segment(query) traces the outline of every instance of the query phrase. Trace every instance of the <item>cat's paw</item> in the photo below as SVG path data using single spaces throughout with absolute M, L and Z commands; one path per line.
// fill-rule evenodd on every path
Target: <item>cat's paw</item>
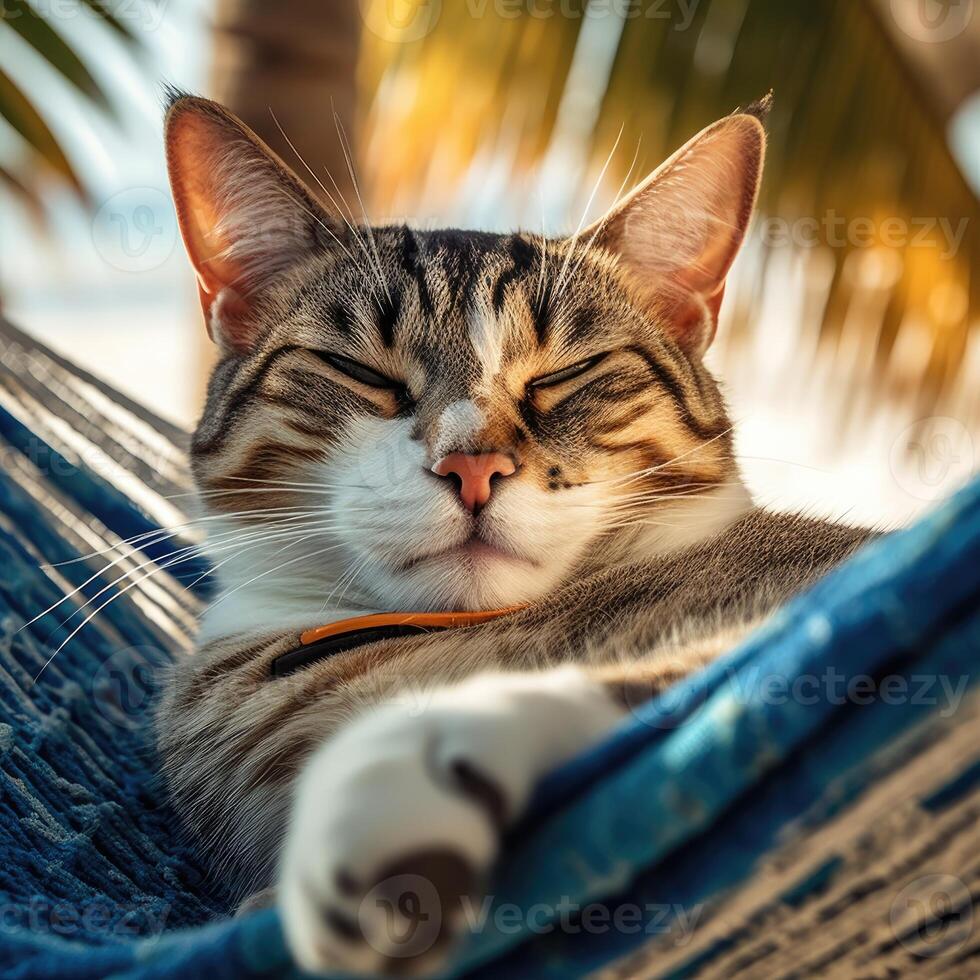
M 299 965 L 313 972 L 416 975 L 440 969 L 479 908 L 483 885 L 497 852 L 502 828 L 521 813 L 537 777 L 602 736 L 622 714 L 599 685 L 574 668 L 543 673 L 476 677 L 456 687 L 437 690 L 420 711 L 393 704 L 374 710 L 342 731 L 314 754 L 300 779 L 282 862 L 280 899 L 287 939 Z

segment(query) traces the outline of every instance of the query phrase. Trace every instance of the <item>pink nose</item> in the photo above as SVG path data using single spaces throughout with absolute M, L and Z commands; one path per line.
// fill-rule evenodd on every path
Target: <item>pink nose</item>
M 514 473 L 516 468 L 512 459 L 505 454 L 493 452 L 478 455 L 452 453 L 439 460 L 432 468 L 432 472 L 439 476 L 446 477 L 453 476 L 458 479 L 460 498 L 465 508 L 475 514 L 490 498 L 492 490 L 491 482 L 494 477 L 507 477 Z

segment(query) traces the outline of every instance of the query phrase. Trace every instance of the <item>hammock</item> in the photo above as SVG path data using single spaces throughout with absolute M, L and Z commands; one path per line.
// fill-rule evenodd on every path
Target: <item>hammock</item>
M 607 741 L 541 781 L 528 816 L 515 831 L 453 975 L 515 978 L 784 976 L 833 971 L 845 976 L 976 976 L 980 930 L 972 930 L 973 897 L 980 887 L 980 696 L 975 688 L 980 632 L 980 483 L 973 483 L 916 526 L 873 544 L 784 610 L 740 648 L 635 712 Z M 188 653 L 195 616 L 210 587 L 206 564 L 196 559 L 167 567 L 169 554 L 191 541 L 189 528 L 170 537 L 159 529 L 180 524 L 190 488 L 185 434 L 6 323 L 0 327 L 0 841 L 0 977 L 293 977 L 275 908 L 232 919 L 225 897 L 180 833 L 156 773 L 150 725 L 159 665 Z M 112 547 L 118 565 L 89 581 L 107 559 L 79 557 Z M 23 626 L 76 587 L 75 599 Z M 93 609 L 102 611 L 61 646 Z

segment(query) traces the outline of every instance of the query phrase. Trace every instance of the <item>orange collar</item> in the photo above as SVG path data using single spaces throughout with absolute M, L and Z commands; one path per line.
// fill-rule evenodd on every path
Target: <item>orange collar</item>
M 384 613 L 354 617 L 307 630 L 300 635 L 298 648 L 276 658 L 271 666 L 273 676 L 282 677 L 322 659 L 372 642 L 450 629 L 474 626 L 522 609 L 523 604 L 500 609 L 470 612 L 461 611 L 440 613 L 410 612 Z

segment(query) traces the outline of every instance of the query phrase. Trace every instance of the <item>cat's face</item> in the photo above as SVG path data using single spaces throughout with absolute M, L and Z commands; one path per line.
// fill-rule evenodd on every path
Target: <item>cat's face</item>
M 211 103 L 182 98 L 168 115 L 169 158 L 182 231 L 198 271 L 209 328 L 223 350 L 193 447 L 195 474 L 209 507 L 251 538 L 223 529 L 238 550 L 228 556 L 231 586 L 246 591 L 248 577 L 330 607 L 393 609 L 481 609 L 532 601 L 578 572 L 680 546 L 725 520 L 745 501 L 737 494 L 728 420 L 715 384 L 699 359 L 713 332 L 724 279 L 744 232 L 757 188 L 763 141 L 761 125 L 749 115 L 731 116 L 694 142 L 602 222 L 572 238 L 350 227 L 325 209 L 236 122 Z M 665 228 L 665 213 L 681 206 L 683 222 Z

